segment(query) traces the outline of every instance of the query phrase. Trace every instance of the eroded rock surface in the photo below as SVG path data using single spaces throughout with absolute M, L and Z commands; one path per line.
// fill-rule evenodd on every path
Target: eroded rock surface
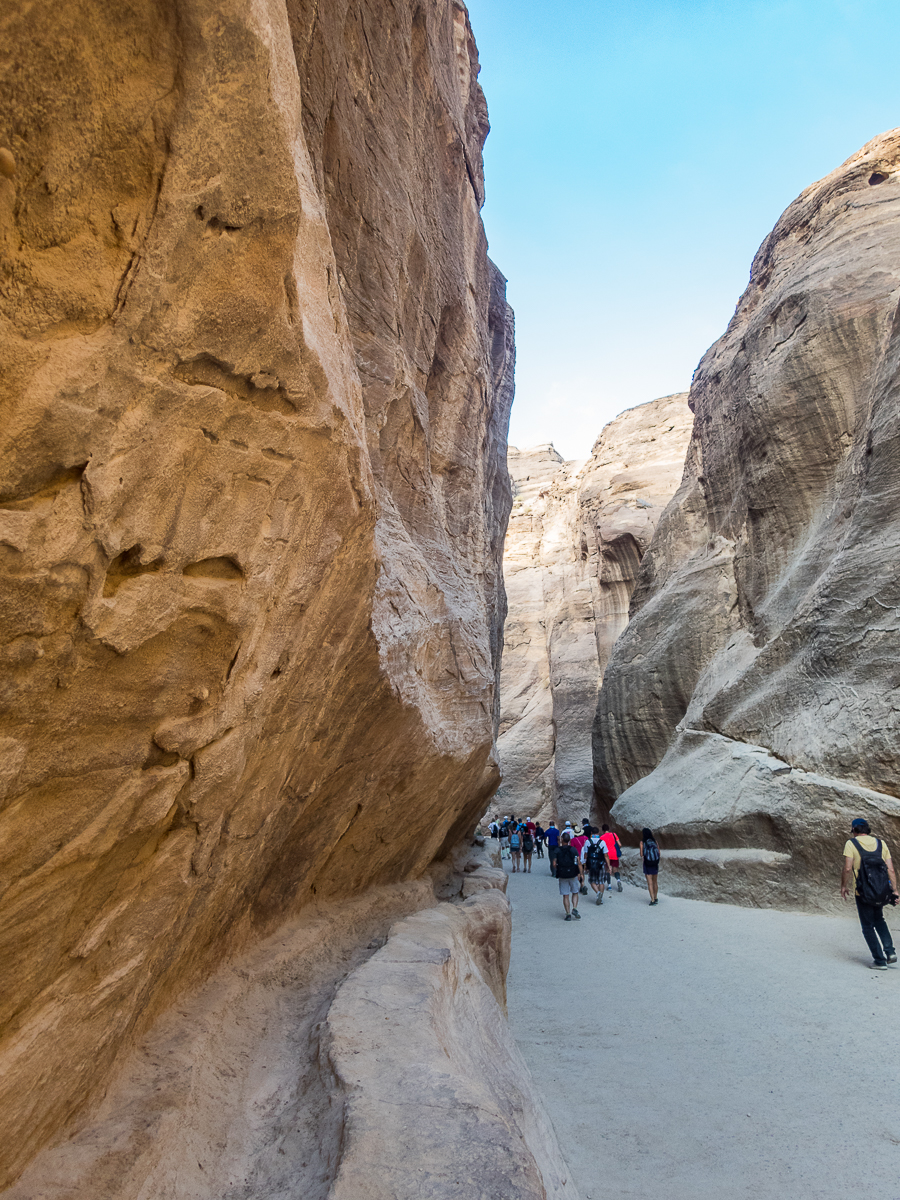
M 512 325 L 502 278 L 489 262 L 479 215 L 486 113 L 466 11 L 456 3 L 193 0 L 173 4 L 64 0 L 52 13 L 22 3 L 3 10 L 0 136 L 12 153 L 0 179 L 3 481 L 0 490 L 2 704 L 0 708 L 0 957 L 5 965 L 0 1022 L 0 1182 L 10 1179 L 104 1084 L 115 1061 L 161 1010 L 227 953 L 311 900 L 416 876 L 476 821 L 499 777 L 491 746 L 504 600 L 499 562 L 509 501 L 504 435 L 512 391 Z
M 499 747 L 504 780 L 491 811 L 580 819 L 592 811 L 593 776 L 591 733 L 600 685 L 610 650 L 627 621 L 628 606 L 640 562 L 663 511 L 681 480 L 692 418 L 683 392 L 625 411 L 603 429 L 587 462 L 564 462 L 551 445 L 522 451 L 510 446 L 508 461 L 514 488 L 514 504 L 503 556 L 509 603 L 501 684 L 501 719 Z
M 505 873 L 490 866 L 484 851 L 461 848 L 422 880 L 373 888 L 353 899 L 317 905 L 219 968 L 196 992 L 181 999 L 138 1044 L 90 1121 L 34 1161 L 5 1195 L 13 1200 L 62 1195 L 78 1200 L 139 1200 L 146 1196 L 202 1199 L 303 1196 L 305 1200 L 357 1200 L 361 1196 L 446 1200 L 476 1194 L 578 1200 L 540 1099 L 505 1021 L 505 992 L 511 928 Z
M 738 887 L 702 853 L 677 876 L 682 891 L 755 903 L 828 905 L 834 895 L 834 866 L 851 818 L 860 814 L 891 839 L 900 836 L 897 663 L 900 580 L 896 567 L 900 534 L 900 323 L 900 130 L 877 138 L 792 203 L 754 258 L 749 285 L 726 332 L 701 361 L 689 397 L 696 416 L 684 481 L 658 527 L 633 598 L 631 619 L 609 662 L 599 703 L 596 736 L 597 786 L 624 827 L 658 829 L 663 845 L 688 852 L 716 848 L 744 864 L 746 886 Z

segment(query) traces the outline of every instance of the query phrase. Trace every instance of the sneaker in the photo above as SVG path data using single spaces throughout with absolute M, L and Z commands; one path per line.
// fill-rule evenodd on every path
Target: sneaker
M 571 921 L 572 917 L 570 913 L 567 913 L 564 918 L 565 921 Z
M 595 903 L 598 906 L 602 904 L 602 896 L 598 895 L 596 898 Z
M 576 919 L 580 920 L 581 919 L 580 914 L 576 908 L 571 915 Z
M 623 888 L 621 880 L 617 880 L 617 891 L 622 893 L 623 889 Z
M 889 966 L 896 965 L 898 960 L 897 955 L 894 951 L 886 952 L 886 961 Z
M 886 971 L 888 968 L 886 963 L 881 963 L 874 961 L 869 964 L 870 969 L 873 969 L 882 971 Z

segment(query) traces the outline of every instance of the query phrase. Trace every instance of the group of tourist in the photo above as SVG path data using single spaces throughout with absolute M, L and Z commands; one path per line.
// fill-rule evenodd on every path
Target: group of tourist
M 490 836 L 499 841 L 501 859 L 511 859 L 511 872 L 531 872 L 533 855 L 543 859 L 545 845 L 551 874 L 557 879 L 566 921 L 580 920 L 579 898 L 593 891 L 596 905 L 602 905 L 604 894 L 615 882 L 618 892 L 623 891 L 620 872 L 621 844 L 617 834 L 604 823 L 600 829 L 585 819 L 577 830 L 568 820 L 561 830 L 551 821 L 545 829 L 535 820 L 510 816 L 490 822 Z M 873 835 L 865 818 L 856 818 L 851 822 L 850 837 L 844 848 L 840 895 L 848 900 L 852 889 L 864 938 L 871 952 L 873 969 L 885 970 L 898 964 L 898 956 L 882 909 L 900 902 L 900 893 L 888 845 Z M 638 847 L 652 907 L 658 904 L 660 846 L 651 829 L 644 827 Z
M 605 824 L 598 828 L 585 819 L 577 830 L 568 820 L 560 830 L 552 820 L 546 829 L 531 818 L 520 819 L 512 815 L 490 822 L 490 836 L 499 842 L 501 860 L 510 859 L 511 873 L 530 872 L 534 854 L 543 859 L 545 844 L 551 874 L 557 879 L 566 920 L 580 919 L 578 908 L 579 896 L 593 891 L 596 905 L 602 905 L 604 894 L 615 882 L 618 893 L 623 891 L 620 871 L 621 845 L 618 835 Z M 651 830 L 643 828 L 640 851 L 652 907 L 658 903 L 659 846 Z

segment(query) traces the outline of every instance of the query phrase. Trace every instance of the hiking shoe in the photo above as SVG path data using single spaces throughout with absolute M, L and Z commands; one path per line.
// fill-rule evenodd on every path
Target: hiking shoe
M 886 952 L 886 961 L 889 966 L 896 965 L 898 960 L 896 952 Z
M 580 920 L 581 919 L 580 914 L 576 908 L 571 915 L 576 919 Z
M 871 969 L 886 971 L 888 968 L 886 963 L 881 963 L 874 961 L 872 963 L 868 964 Z
M 570 913 L 567 913 L 564 918 L 565 921 L 571 921 L 572 917 Z
M 623 889 L 623 888 L 621 880 L 617 880 L 617 891 L 622 893 Z

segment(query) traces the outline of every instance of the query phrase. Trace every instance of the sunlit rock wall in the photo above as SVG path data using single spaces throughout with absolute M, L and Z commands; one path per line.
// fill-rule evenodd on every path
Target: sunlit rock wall
M 877 138 L 792 203 L 755 256 L 749 285 L 726 332 L 701 360 L 689 397 L 696 418 L 684 479 L 645 557 L 627 629 L 614 650 L 600 695 L 595 745 L 598 790 L 612 802 L 617 822 L 636 831 L 648 824 L 677 855 L 664 863 L 669 885 L 685 892 L 750 903 L 828 906 L 835 896 L 834 869 L 851 818 L 860 814 L 895 842 L 900 831 L 898 680 L 900 497 L 900 130 Z
M 692 421 L 685 394 L 677 394 L 626 410 L 604 428 L 587 462 L 564 462 L 551 445 L 521 451 L 511 446 L 508 461 L 516 495 L 503 555 L 509 602 L 501 683 L 501 733 L 499 744 L 504 780 L 491 811 L 576 820 L 593 812 L 591 733 L 599 689 L 610 650 L 627 621 L 629 601 L 640 562 L 662 512 L 680 481 Z
M 414 876 L 473 824 L 499 779 L 492 748 L 502 616 L 501 548 L 509 502 L 504 436 L 512 392 L 512 324 L 502 278 L 489 262 L 479 214 L 487 117 L 467 14 L 459 4 L 216 0 L 63 0 L 52 9 L 17 2 L 4 8 L 0 199 L 2 677 L 0 799 L 0 1136 L 6 1180 L 103 1085 L 117 1056 L 171 999 L 227 952 L 308 901 Z

